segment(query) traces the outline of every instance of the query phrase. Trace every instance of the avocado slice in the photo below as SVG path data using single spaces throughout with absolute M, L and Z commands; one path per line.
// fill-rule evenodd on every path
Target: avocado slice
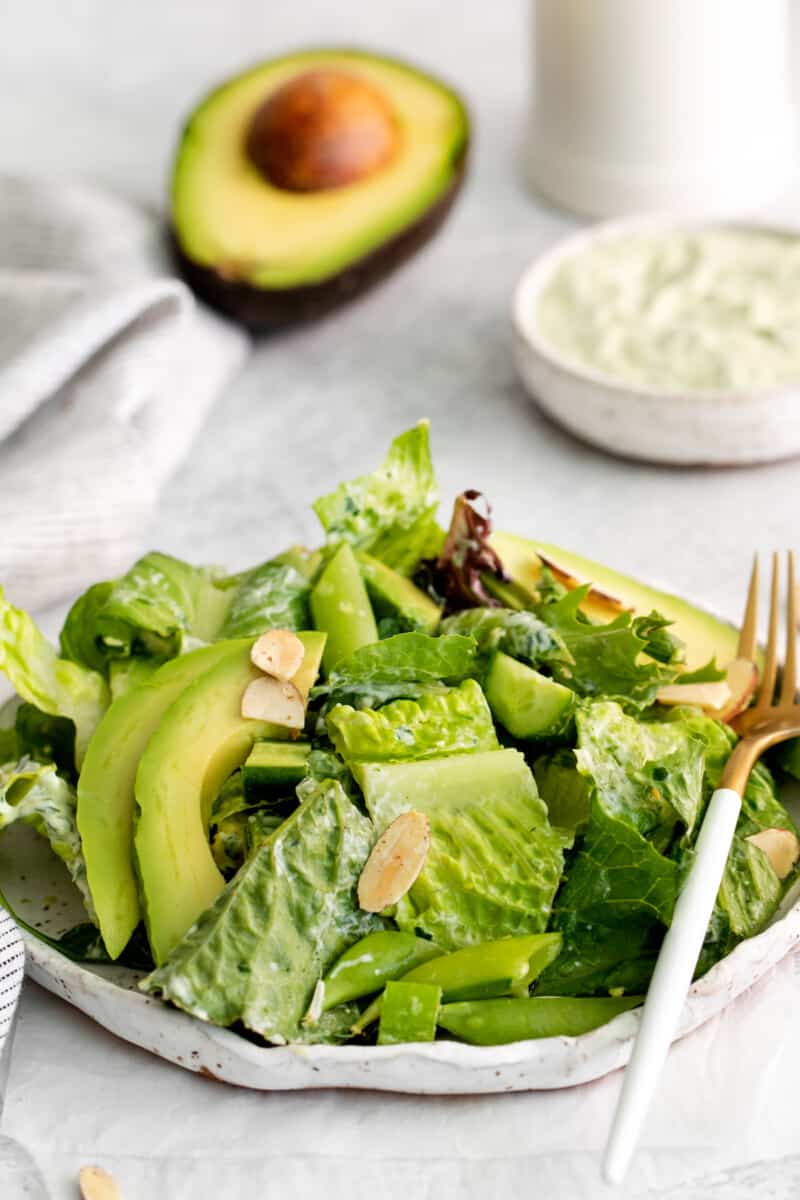
M 652 588 L 630 577 L 576 554 L 553 545 L 504 533 L 495 533 L 490 540 L 513 581 L 534 592 L 542 569 L 542 558 L 567 570 L 578 583 L 592 583 L 610 602 L 604 614 L 600 610 L 603 605 L 590 595 L 582 608 L 588 616 L 610 621 L 621 610 L 628 609 L 636 615 L 645 615 L 654 609 L 673 622 L 672 632 L 686 644 L 686 671 L 696 670 L 714 657 L 720 669 L 727 667 L 737 656 L 738 633 L 735 628 L 683 599 Z
M 83 846 L 88 882 L 103 939 L 110 958 L 117 959 L 142 917 L 132 855 L 134 786 L 139 759 L 166 711 L 182 691 L 229 654 L 231 643 L 219 643 L 179 657 L 161 666 L 147 681 L 115 699 L 104 715 L 88 745 L 77 787 L 77 823 Z
M 311 593 L 311 611 L 315 626 L 328 634 L 323 657 L 324 670 L 328 675 L 340 660 L 348 657 L 361 647 L 378 641 L 378 630 L 365 585 L 355 555 L 349 543 L 343 542 L 321 574 Z
M 330 49 L 305 51 L 261 63 L 219 85 L 191 114 L 177 150 L 172 179 L 172 228 L 179 261 L 190 286 L 212 304 L 254 328 L 268 328 L 319 315 L 366 289 L 413 253 L 442 223 L 462 181 L 469 138 L 469 120 L 461 98 L 438 80 L 397 60 L 362 52 Z M 300 107 L 308 115 L 302 123 L 295 118 Z
M 438 626 L 441 616 L 441 609 L 431 598 L 411 581 L 364 551 L 356 551 L 356 556 L 368 593 L 377 616 L 394 618 L 404 631 L 419 631 L 432 634 Z
M 242 783 L 246 802 L 251 805 L 268 802 L 275 798 L 291 794 L 294 788 L 305 776 L 311 744 L 307 742 L 265 741 L 255 743 L 242 769 Z
M 558 736 L 563 733 L 572 716 L 575 706 L 575 695 L 571 690 L 498 650 L 494 655 L 487 673 L 484 689 L 489 704 L 496 719 L 515 737 L 522 739 L 538 739 Z
M 141 888 L 142 903 L 152 954 L 160 965 L 187 930 L 223 889 L 224 883 L 209 846 L 208 829 L 211 806 L 225 779 L 244 762 L 257 738 L 289 738 L 289 729 L 241 716 L 241 700 L 247 685 L 261 674 L 250 661 L 252 638 L 227 643 L 228 652 L 219 662 L 184 690 L 167 710 L 140 759 L 134 788 L 138 813 L 134 838 L 135 857 Z M 306 696 L 316 677 L 325 641 L 324 633 L 299 633 L 306 647 L 304 661 L 292 682 Z

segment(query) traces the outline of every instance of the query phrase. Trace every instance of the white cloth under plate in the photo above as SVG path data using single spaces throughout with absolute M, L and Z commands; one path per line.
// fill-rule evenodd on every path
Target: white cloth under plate
M 0 580 L 13 603 L 40 608 L 126 568 L 139 551 L 162 484 L 180 464 L 211 405 L 246 355 L 247 339 L 241 332 L 195 303 L 186 285 L 171 277 L 162 220 L 133 205 L 83 184 L 0 177 Z

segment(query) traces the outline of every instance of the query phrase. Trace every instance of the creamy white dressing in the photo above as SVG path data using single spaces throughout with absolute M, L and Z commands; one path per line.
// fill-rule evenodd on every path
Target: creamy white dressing
M 540 295 L 537 313 L 538 327 L 545 340 L 571 361 L 619 381 L 667 390 L 722 389 L 761 389 L 800 382 L 800 237 L 753 229 L 724 227 L 654 233 L 632 233 L 598 241 L 563 261 Z

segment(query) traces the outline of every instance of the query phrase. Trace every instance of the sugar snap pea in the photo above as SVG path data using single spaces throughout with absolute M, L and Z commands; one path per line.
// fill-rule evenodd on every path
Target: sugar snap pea
M 337 960 L 324 979 L 323 1012 L 343 1002 L 368 996 L 380 990 L 388 981 L 397 979 L 419 965 L 441 955 L 441 950 L 432 941 L 416 937 L 412 934 L 386 930 L 369 934 L 353 945 Z
M 464 948 L 420 964 L 401 977 L 404 982 L 425 982 L 440 985 L 445 1002 L 480 999 L 499 996 L 526 996 L 531 983 L 557 956 L 561 948 L 562 941 L 560 933 L 545 933 L 509 938 Z M 363 1012 L 354 1028 L 359 1033 L 380 1016 L 382 1000 L 380 996 Z
M 386 986 L 377 1039 L 379 1045 L 434 1041 L 442 993 L 441 988 L 430 983 L 412 983 L 401 981 L 389 981 Z
M 619 1014 L 640 1005 L 643 996 L 585 998 L 557 997 L 505 998 L 460 1002 L 444 1005 L 439 1009 L 438 1025 L 462 1040 L 477 1045 L 499 1045 L 529 1039 L 562 1036 L 576 1036 L 603 1025 Z

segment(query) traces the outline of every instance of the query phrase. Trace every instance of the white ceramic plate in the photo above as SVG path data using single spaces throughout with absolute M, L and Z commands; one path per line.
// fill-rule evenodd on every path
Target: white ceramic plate
M 624 457 L 685 466 L 746 464 L 786 458 L 800 454 L 800 387 L 784 386 L 762 391 L 700 390 L 671 391 L 620 382 L 568 360 L 541 335 L 538 326 L 538 300 L 544 288 L 563 261 L 596 243 L 629 234 L 738 225 L 788 234 L 798 231 L 757 222 L 693 221 L 662 215 L 647 215 L 599 224 L 564 238 L 530 264 L 517 284 L 512 304 L 513 350 L 517 370 L 529 394 L 548 415 L 578 437 Z
M 261 1047 L 229 1031 L 200 1022 L 135 989 L 138 975 L 124 968 L 77 965 L 32 935 L 25 935 L 29 977 L 81 1010 L 116 1035 L 178 1065 L 228 1083 L 263 1090 L 346 1087 L 429 1094 L 472 1094 L 570 1087 L 599 1077 L 627 1063 L 639 1018 L 637 1012 L 623 1014 L 605 1026 L 581 1037 L 532 1040 L 499 1047 L 475 1047 L 449 1041 L 398 1047 L 325 1046 Z M 14 826 L 0 839 L 0 887 L 21 917 L 53 937 L 85 918 L 76 892 L 59 862 L 30 830 Z M 800 901 L 788 897 L 780 916 L 762 935 L 742 943 L 690 990 L 678 1036 L 683 1036 L 713 1016 L 760 979 L 800 940 Z

